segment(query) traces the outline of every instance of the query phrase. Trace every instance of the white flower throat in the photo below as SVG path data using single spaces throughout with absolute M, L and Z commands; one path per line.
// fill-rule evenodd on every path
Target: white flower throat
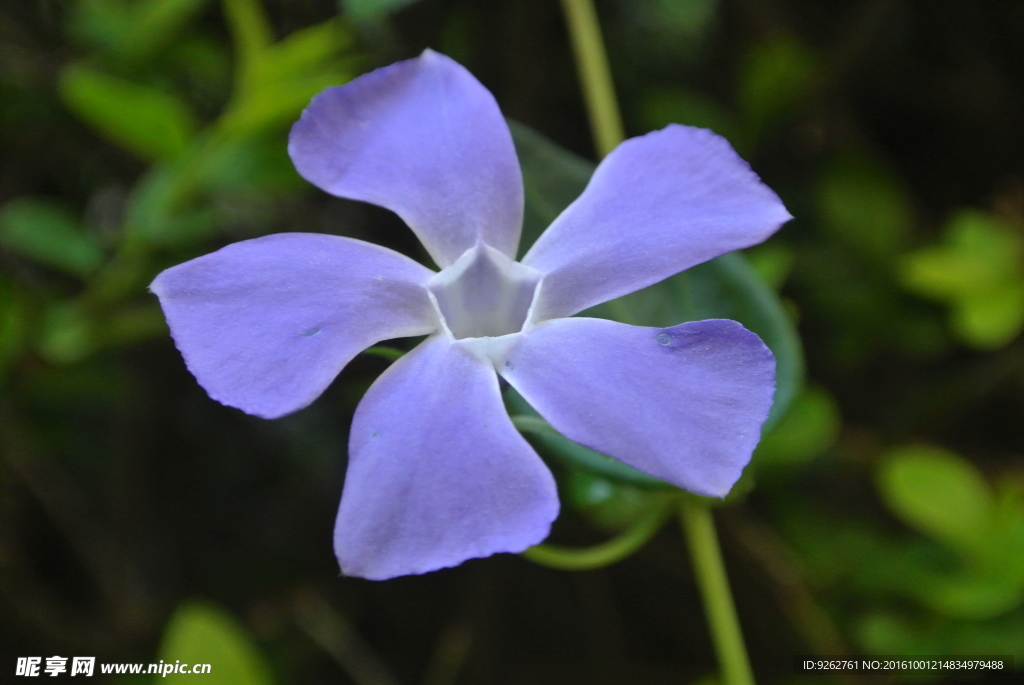
M 542 277 L 537 271 L 514 261 L 499 251 L 481 242 L 461 255 L 459 259 L 432 278 L 428 285 L 441 322 L 454 339 L 494 338 L 521 332 L 526 324 Z

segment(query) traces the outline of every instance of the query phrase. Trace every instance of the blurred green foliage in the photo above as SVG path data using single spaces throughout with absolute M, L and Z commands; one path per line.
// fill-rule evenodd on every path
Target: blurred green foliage
M 211 664 L 210 672 L 202 674 L 203 679 L 216 685 L 270 685 L 274 682 L 267 662 L 244 627 L 223 610 L 207 603 L 187 602 L 179 606 L 169 619 L 158 654 L 159 660 L 166 664 Z M 153 677 L 153 682 L 183 683 L 195 681 L 194 674 L 171 673 Z
M 286 130 L 317 91 L 430 46 L 458 57 L 492 89 L 512 124 L 527 186 L 524 250 L 585 185 L 595 165 L 557 3 L 387 0 L 67 0 L 0 7 L 0 566 L 0 655 L 98 654 L 102 661 L 208 661 L 223 682 L 626 683 L 697 682 L 715 667 L 679 536 L 664 531 L 626 563 L 569 577 L 501 558 L 379 586 L 336 578 L 329 531 L 344 468 L 346 425 L 359 398 L 386 363 L 369 355 L 357 359 L 317 405 L 278 422 L 259 422 L 214 405 L 186 374 L 147 285 L 161 269 L 240 239 L 286 230 L 339 232 L 412 253 L 415 241 L 383 211 L 325 198 L 299 179 L 286 155 Z M 1021 134 L 1019 13 L 987 5 L 869 3 L 832 8 L 805 0 L 783 5 L 705 0 L 612 0 L 599 5 L 627 126 L 634 135 L 675 122 L 712 128 L 730 139 L 797 217 L 767 244 L 707 264 L 589 313 L 657 326 L 713 316 L 735 317 L 763 336 L 780 360 L 776 407 L 751 466 L 719 512 L 724 546 L 759 681 L 793 683 L 788 654 L 1014 654 L 1024 666 L 1024 439 L 1019 418 L 1024 408 L 1024 192 L 1019 173 Z M 661 483 L 564 439 L 509 393 L 509 407 L 557 472 L 564 510 L 553 540 L 582 548 L 649 520 L 677 495 Z M 292 598 L 309 595 L 332 619 L 312 622 Z
M 888 454 L 879 471 L 879 488 L 889 508 L 908 525 L 956 552 L 960 564 L 942 572 L 924 568 L 912 590 L 917 598 L 935 611 L 954 618 L 969 619 L 988 619 L 1003 615 L 1019 606 L 1024 598 L 1024 481 L 1008 477 L 1002 483 L 998 495 L 968 461 L 948 450 L 919 446 L 899 448 Z
M 903 265 L 903 279 L 907 287 L 914 292 L 947 304 L 951 310 L 951 325 L 957 337 L 967 344 L 984 350 L 1002 347 L 1018 336 L 1024 326 L 1024 239 L 1020 227 L 1013 227 L 991 214 L 974 210 L 961 210 L 954 214 L 945 225 L 943 244 L 921 249 L 907 256 Z
M 0 211 L 0 243 L 6 250 L 55 269 L 80 277 L 86 277 L 98 269 L 105 259 L 102 247 L 86 233 L 73 213 L 47 200 L 25 197 L 8 202 Z

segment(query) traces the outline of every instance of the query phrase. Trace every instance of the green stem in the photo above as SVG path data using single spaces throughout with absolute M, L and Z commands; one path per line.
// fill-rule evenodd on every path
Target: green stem
M 711 513 L 707 506 L 694 497 L 685 496 L 681 516 L 695 570 L 697 580 L 705 605 L 710 629 L 726 685 L 753 685 L 754 681 L 723 563 Z M 606 155 L 625 138 L 599 24 L 591 0 L 561 0 L 569 29 L 597 150 L 601 156 Z
M 714 642 L 722 673 L 722 680 L 725 685 L 753 685 L 754 681 L 724 566 L 711 511 L 707 505 L 694 497 L 688 496 L 683 499 L 681 511 L 681 521 L 689 546 L 695 573 L 702 596 L 710 631 Z
M 569 31 L 596 147 L 598 153 L 602 158 L 624 140 L 624 133 L 599 23 L 591 0 L 561 0 Z
M 571 548 L 546 544 L 537 545 L 526 550 L 521 554 L 532 562 L 562 570 L 590 570 L 605 567 L 628 557 L 645 545 L 661 527 L 670 512 L 669 507 L 654 507 L 628 529 L 611 540 L 593 547 L 585 548 Z

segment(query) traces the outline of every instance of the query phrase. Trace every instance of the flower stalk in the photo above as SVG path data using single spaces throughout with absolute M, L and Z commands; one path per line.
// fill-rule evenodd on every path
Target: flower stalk
M 754 685 L 754 680 L 723 562 L 712 515 L 708 505 L 696 497 L 684 496 L 680 512 L 680 518 L 690 551 L 710 630 L 720 665 L 722 680 L 726 685 Z M 624 133 L 603 39 L 592 0 L 561 0 L 569 31 L 597 151 L 603 157 L 624 140 Z
M 680 512 L 680 519 L 690 552 L 695 574 L 702 597 L 709 626 L 722 672 L 722 681 L 728 685 L 754 685 L 754 680 L 729 585 L 710 507 L 695 497 L 684 496 Z
M 643 515 L 630 527 L 607 542 L 589 548 L 571 548 L 544 543 L 530 548 L 523 552 L 522 556 L 538 564 L 558 569 L 575 571 L 596 569 L 608 566 L 627 558 L 644 546 L 658 531 L 671 512 L 671 507 L 655 507 Z
M 599 22 L 591 0 L 562 0 L 562 6 L 567 22 L 585 100 L 590 119 L 596 149 L 600 157 L 604 157 L 624 140 L 624 132 Z

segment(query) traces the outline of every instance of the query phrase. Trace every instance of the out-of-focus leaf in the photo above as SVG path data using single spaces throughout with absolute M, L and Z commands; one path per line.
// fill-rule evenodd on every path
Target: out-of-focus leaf
M 326 88 L 344 83 L 352 77 L 348 71 L 338 68 L 311 75 L 295 77 L 252 91 L 223 117 L 223 130 L 232 137 L 248 135 L 259 133 L 271 127 L 293 122 L 314 96 Z
M 847 156 L 836 160 L 825 170 L 818 189 L 818 209 L 823 226 L 835 236 L 837 241 L 859 251 L 867 256 L 881 260 L 887 259 L 902 249 L 911 226 L 912 214 L 907 193 L 894 175 L 879 162 L 865 157 Z
M 221 609 L 205 603 L 189 602 L 178 607 L 167 625 L 159 651 L 159 658 L 166 664 L 211 664 L 211 672 L 200 675 L 170 673 L 153 677 L 153 683 L 192 683 L 199 680 L 210 685 L 270 685 L 273 681 L 269 666 L 247 631 L 232 617 Z
M 677 493 L 665 490 L 653 491 L 649 488 L 635 486 L 606 478 L 587 470 L 571 470 L 564 482 L 565 486 L 566 503 L 586 513 L 591 522 L 601 529 L 611 531 L 623 530 L 633 524 L 639 519 L 649 515 L 652 509 L 663 509 L 668 503 L 668 499 L 675 498 Z
M 776 290 L 781 289 L 791 273 L 796 256 L 792 248 L 777 242 L 770 242 L 748 249 L 744 253 L 757 275 Z
M 70 22 L 70 31 L 102 52 L 123 61 L 138 62 L 152 56 L 169 43 L 177 33 L 209 0 L 130 0 L 79 0 L 71 5 Z
M 818 60 L 812 52 L 795 38 L 788 35 L 776 35 L 753 47 L 740 65 L 737 98 L 746 119 L 747 128 L 753 139 L 757 138 L 771 121 L 784 115 L 800 104 L 814 86 L 818 78 Z
M 73 302 L 63 302 L 51 306 L 44 314 L 36 349 L 42 357 L 55 364 L 68 364 L 77 363 L 97 350 L 97 325 L 93 318 Z
M 841 423 L 838 407 L 830 394 L 822 388 L 810 386 L 805 388 L 794 400 L 788 412 L 773 430 L 764 436 L 755 453 L 754 463 L 758 468 L 765 467 L 791 467 L 803 464 L 827 451 L 836 441 Z
M 1014 655 L 1017 670 L 1024 655 L 1024 615 L 1016 612 L 988 621 L 913 620 L 904 614 L 874 612 L 864 617 L 854 629 L 864 653 L 872 654 L 934 655 L 965 654 Z M 920 678 L 910 682 L 926 682 L 932 678 L 926 673 L 919 673 Z
M 321 69 L 335 56 L 351 47 L 351 37 L 339 20 L 333 19 L 294 32 L 278 43 L 268 46 L 264 51 L 262 58 L 264 72 L 261 76 L 268 81 L 282 81 L 300 74 L 314 72 Z
M 524 177 L 525 197 L 525 207 L 523 233 L 519 251 L 520 258 L 561 212 L 579 196 L 589 181 L 595 167 L 592 162 L 570 152 L 524 124 L 509 119 L 509 124 Z
M 44 312 L 36 344 L 37 352 L 51 363 L 62 365 L 79 363 L 100 351 L 131 344 L 165 334 L 167 330 L 165 320 L 156 304 L 152 302 L 131 306 L 123 305 L 99 312 L 91 311 L 75 301 L 54 303 Z
M 0 244 L 3 248 L 27 258 L 78 276 L 85 276 L 91 273 L 103 262 L 104 256 L 100 247 L 90 239 L 74 215 L 53 203 L 38 198 L 22 198 L 9 203 L 0 210 Z
M 1024 327 L 1024 283 L 1012 283 L 986 294 L 963 294 L 952 311 L 952 325 L 964 341 L 980 349 L 992 349 L 1000 347 L 1016 338 Z
M 551 454 L 569 464 L 604 476 L 616 481 L 651 488 L 665 488 L 674 487 L 665 482 L 644 473 L 612 457 L 585 447 L 566 438 L 546 422 L 539 415 L 514 388 L 509 387 L 505 392 L 505 401 L 513 417 L 528 417 L 526 421 L 518 421 L 517 426 L 543 454 Z
M 225 6 L 235 43 L 238 62 L 234 97 L 219 124 L 221 132 L 230 137 L 244 136 L 278 125 L 292 121 L 317 93 L 327 87 L 344 83 L 352 77 L 351 65 L 341 55 L 351 47 L 351 39 L 339 20 L 332 19 L 296 32 L 276 44 L 272 43 L 269 23 L 262 9 L 255 0 L 225 0 Z
M 994 563 L 998 568 L 1019 579 L 1024 585 L 1024 484 L 1018 478 L 1006 477 L 997 484 L 995 522 L 996 544 Z
M 179 160 L 173 163 L 152 168 L 135 187 L 127 205 L 126 238 L 151 245 L 178 246 L 197 242 L 210 236 L 216 229 L 216 209 L 210 206 L 196 205 L 195 200 L 199 189 L 200 175 L 204 167 L 190 165 L 188 160 Z
M 912 588 L 921 602 L 938 613 L 954 618 L 966 620 L 985 620 L 1006 614 L 1019 606 L 1024 600 L 1024 582 L 997 576 L 970 574 L 963 575 L 935 576 L 917 584 Z
M 59 87 L 62 100 L 79 118 L 111 141 L 150 161 L 173 159 L 184 151 L 196 127 L 195 118 L 187 106 L 173 95 L 99 72 L 80 65 L 70 65 L 62 74 Z
M 952 309 L 952 324 L 955 332 L 966 343 L 981 349 L 993 349 L 1003 346 L 1018 335 L 1024 327 L 1024 240 L 1021 235 L 992 215 L 983 212 L 966 210 L 953 215 L 946 228 L 944 244 L 921 249 L 909 255 L 903 263 L 903 282 L 908 289 L 923 296 L 947 303 Z
M 954 453 L 944 449 L 926 446 L 909 446 L 892 450 L 882 463 L 878 472 L 878 486 L 884 500 L 893 513 L 907 524 L 923 533 L 961 549 L 974 550 L 991 542 L 994 512 L 994 501 L 990 487 L 980 473 L 966 460 Z
M 288 157 L 286 148 L 278 136 L 237 138 L 207 151 L 201 159 L 196 175 L 204 190 L 213 192 L 238 191 L 264 192 L 281 189 L 296 189 L 305 187 Z
M 264 50 L 271 45 L 273 38 L 272 28 L 259 0 L 224 0 L 224 10 L 236 49 L 239 70 L 243 73 L 253 68 L 251 63 L 258 58 Z
M 144 2 L 135 2 L 131 4 L 136 13 L 130 44 L 132 55 L 136 57 L 151 54 L 158 48 L 167 43 L 209 0 L 148 0 Z
M 370 21 L 377 20 L 388 14 L 412 4 L 418 0 L 342 0 L 343 9 L 357 21 Z

